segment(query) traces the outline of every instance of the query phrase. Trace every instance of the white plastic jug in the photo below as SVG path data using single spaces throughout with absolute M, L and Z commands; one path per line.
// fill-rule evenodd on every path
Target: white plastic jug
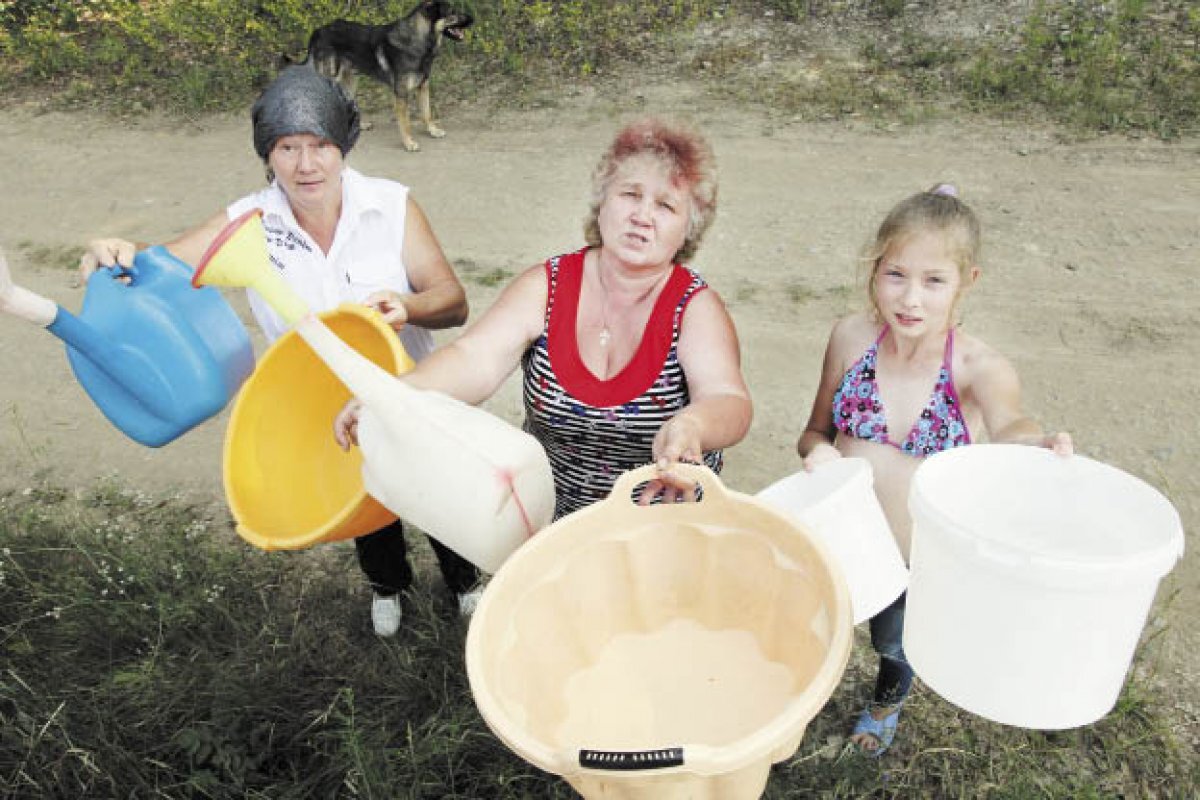
M 363 403 L 357 434 L 363 454 L 363 478 L 365 490 L 396 515 L 422 529 L 486 572 L 493 572 L 532 535 L 550 523 L 554 509 L 553 480 L 547 456 L 533 436 L 482 410 L 435 392 L 417 390 L 398 380 L 352 349 L 311 313 L 296 324 L 296 331 Z
M 821 465 L 812 472 L 802 470 L 767 487 L 755 496 L 789 514 L 814 532 L 833 555 L 849 586 L 855 624 L 863 622 L 888 606 L 904 591 L 908 581 L 908 572 L 873 488 L 873 473 L 869 462 L 860 458 L 842 458 Z
M 364 489 L 389 511 L 420 528 L 486 572 L 493 572 L 526 540 L 552 520 L 554 507 L 554 489 L 549 461 L 542 447 L 531 435 L 484 411 L 435 392 L 417 390 L 397 379 L 349 346 L 307 309 L 302 299 L 279 277 L 269 261 L 260 209 L 253 209 L 229 223 L 212 241 L 194 273 L 192 284 L 252 287 L 298 333 L 324 363 L 364 404 L 358 427 Z
M 1110 466 L 1079 456 L 1064 458 L 1041 448 L 1012 445 L 976 445 L 943 452 L 927 458 L 914 474 L 909 501 L 914 525 L 903 645 L 916 675 L 944 698 L 970 712 L 998 722 L 1034 729 L 1064 729 L 1087 724 L 1104 716 L 1116 703 L 1159 582 L 1183 553 L 1181 518 L 1164 496 L 1144 482 Z

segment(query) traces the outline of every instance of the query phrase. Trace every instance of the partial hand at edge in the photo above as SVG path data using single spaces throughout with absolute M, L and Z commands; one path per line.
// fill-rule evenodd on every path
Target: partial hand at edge
M 1055 433 L 1046 435 L 1043 445 L 1045 448 L 1050 449 L 1058 455 L 1064 457 L 1068 457 L 1074 454 L 1074 447 L 1071 435 L 1063 430 Z
M 333 425 L 333 432 L 335 440 L 342 449 L 348 451 L 352 445 L 358 445 L 358 423 L 363 405 L 361 401 L 356 398 L 350 398 L 334 418 Z
M 825 443 L 821 443 L 814 446 L 807 455 L 803 457 L 803 466 L 806 472 L 811 472 L 822 464 L 828 463 L 834 461 L 843 457 L 842 453 L 838 450 L 833 445 Z
M 700 425 L 698 421 L 683 411 L 673 417 L 662 426 L 655 437 L 652 448 L 659 475 L 657 479 L 648 482 L 638 498 L 639 504 L 646 505 L 659 495 L 664 503 L 685 502 L 694 501 L 696 494 L 696 483 L 675 473 L 672 468 L 680 462 L 701 463 L 703 455 Z
M 373 293 L 364 301 L 367 306 L 372 308 L 381 314 L 385 322 L 394 329 L 400 329 L 408 320 L 408 312 L 402 301 L 402 297 L 399 293 L 388 290 L 381 290 Z

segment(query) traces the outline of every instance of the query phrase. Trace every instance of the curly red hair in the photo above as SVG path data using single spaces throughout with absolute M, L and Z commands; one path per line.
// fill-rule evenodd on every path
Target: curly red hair
M 718 185 L 714 154 L 706 139 L 696 131 L 684 125 L 652 117 L 634 121 L 621 129 L 600 159 L 592 178 L 592 195 L 589 213 L 584 222 L 585 240 L 592 246 L 602 245 L 598 222 L 599 211 L 612 181 L 623 164 L 634 157 L 649 155 L 665 167 L 672 179 L 686 185 L 691 202 L 688 228 L 684 242 L 673 260 L 687 262 L 694 256 L 704 234 L 715 217 Z

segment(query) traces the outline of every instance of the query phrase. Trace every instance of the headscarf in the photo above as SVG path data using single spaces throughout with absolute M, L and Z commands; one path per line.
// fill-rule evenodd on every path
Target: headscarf
M 334 81 L 318 73 L 309 65 L 299 65 L 286 68 L 259 96 L 252 108 L 253 141 L 256 152 L 265 160 L 279 137 L 296 134 L 311 134 L 327 139 L 337 145 L 344 157 L 352 149 L 360 133 L 359 112 L 356 103 L 342 87 Z

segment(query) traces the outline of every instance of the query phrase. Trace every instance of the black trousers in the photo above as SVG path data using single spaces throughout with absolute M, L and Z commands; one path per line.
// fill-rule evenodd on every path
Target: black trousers
M 355 543 L 359 564 L 375 592 L 381 595 L 388 596 L 407 590 L 413 582 L 413 571 L 407 556 L 407 549 L 401 520 L 396 521 L 373 533 L 356 538 Z M 480 572 L 475 566 L 433 538 L 429 537 L 443 577 L 450 590 L 456 594 L 462 594 L 473 588 L 480 578 Z
M 870 619 L 869 625 L 873 648 L 880 656 L 880 666 L 874 692 L 873 704 L 877 707 L 888 707 L 901 702 L 908 696 L 915 673 L 908 662 L 902 647 L 902 636 L 906 604 L 906 592 L 903 592 L 893 603 Z

